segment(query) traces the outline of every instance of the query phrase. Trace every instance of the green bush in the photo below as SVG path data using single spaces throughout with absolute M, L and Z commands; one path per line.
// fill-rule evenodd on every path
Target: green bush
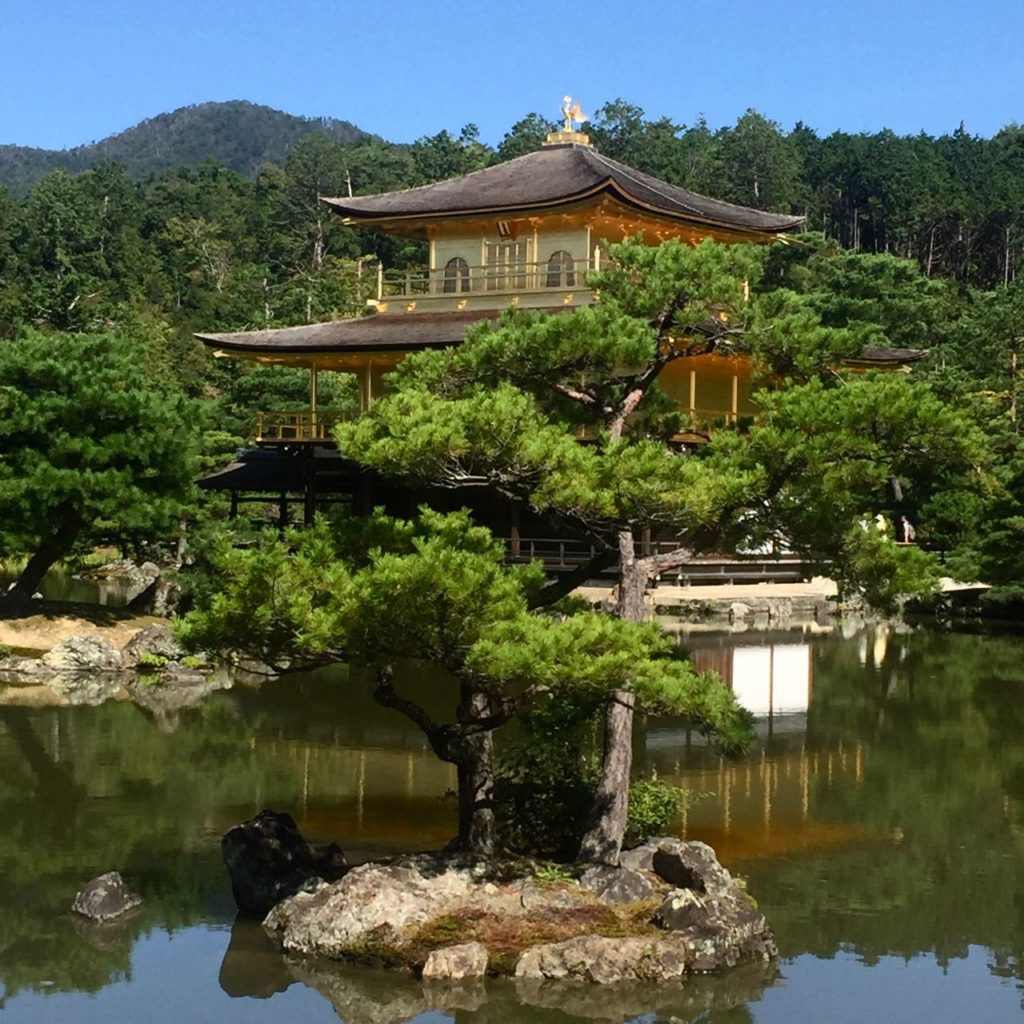
M 501 757 L 497 775 L 495 801 L 504 844 L 514 850 L 562 861 L 574 859 L 584 831 L 600 769 L 599 744 L 601 705 L 565 695 L 551 697 L 524 717 L 525 736 Z M 627 845 L 634 845 L 653 835 L 664 834 L 673 819 L 688 804 L 689 792 L 652 777 L 631 782 L 626 839 Z
M 138 669 L 143 671 L 152 670 L 157 670 L 166 667 L 169 663 L 170 659 L 164 656 L 151 651 L 146 651 L 140 655 L 137 665 Z

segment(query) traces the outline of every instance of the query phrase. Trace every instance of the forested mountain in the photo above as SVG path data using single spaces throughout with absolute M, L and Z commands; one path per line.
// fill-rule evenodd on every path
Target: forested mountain
M 122 164 L 133 179 L 210 159 L 250 178 L 262 163 L 282 164 L 288 152 L 303 137 L 316 131 L 338 143 L 354 143 L 367 135 L 347 121 L 330 118 L 304 118 L 245 101 L 207 103 L 184 107 L 146 120 L 129 129 L 102 140 L 66 150 L 49 150 L 13 145 L 0 145 L 0 185 L 21 196 L 37 181 L 55 168 L 77 173 L 93 168 L 99 161 L 108 160 Z

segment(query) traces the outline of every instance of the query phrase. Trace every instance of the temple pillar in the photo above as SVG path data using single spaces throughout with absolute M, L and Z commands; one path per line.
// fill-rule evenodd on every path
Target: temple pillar
M 311 365 L 310 374 L 310 412 L 311 416 L 310 433 L 310 439 L 314 440 L 319 437 L 317 419 L 318 383 L 318 372 L 315 360 Z

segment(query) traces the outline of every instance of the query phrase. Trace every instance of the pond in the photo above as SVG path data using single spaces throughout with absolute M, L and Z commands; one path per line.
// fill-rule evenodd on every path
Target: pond
M 254 925 L 237 921 L 218 847 L 223 831 L 266 806 L 290 810 L 310 839 L 337 839 L 353 857 L 441 845 L 453 831 L 452 772 L 435 760 L 415 728 L 373 704 L 366 681 L 342 667 L 212 694 L 200 707 L 151 711 L 118 700 L 95 707 L 48 707 L 43 690 L 0 690 L 0 1018 L 13 1022 L 338 1021 L 348 1024 L 626 1020 L 709 1024 L 891 1021 L 918 1024 L 974 1019 L 991 1024 L 1024 1019 L 1024 640 L 877 629 L 846 638 L 785 633 L 682 637 L 701 667 L 718 669 L 758 716 L 758 742 L 742 760 L 722 760 L 679 721 L 652 718 L 637 735 L 638 769 L 680 782 L 697 794 L 678 828 L 715 846 L 727 867 L 744 877 L 776 932 L 782 956 L 775 970 L 744 969 L 664 991 L 518 990 L 511 982 L 488 982 L 486 997 L 438 993 L 407 977 L 376 970 L 283 960 Z M 119 868 L 144 895 L 144 910 L 123 925 L 96 929 L 72 918 L 67 908 L 83 881 L 110 868 Z

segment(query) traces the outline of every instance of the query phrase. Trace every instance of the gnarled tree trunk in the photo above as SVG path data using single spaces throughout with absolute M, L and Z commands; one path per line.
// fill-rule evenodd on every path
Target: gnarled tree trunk
M 456 743 L 459 813 L 459 828 L 456 843 L 459 849 L 479 854 L 492 854 L 496 840 L 496 826 L 493 797 L 494 786 L 493 729 L 482 729 L 463 735 Z M 490 716 L 492 709 L 488 696 L 464 685 L 459 711 L 460 724 L 471 727 L 473 723 Z
M 617 865 L 627 824 L 629 787 L 632 758 L 632 741 L 635 698 L 631 691 L 621 690 L 615 692 L 606 705 L 604 747 L 601 772 L 586 832 L 582 840 L 578 856 L 579 861 Z
M 582 861 L 617 865 L 627 823 L 635 697 L 630 691 L 620 690 L 614 692 L 606 705 L 604 747 L 600 777 L 578 857 Z M 631 530 L 619 531 L 620 575 L 617 615 L 629 621 L 642 621 L 644 614 L 644 597 L 648 580 L 646 565 L 636 559 L 634 538 Z
M 465 682 L 460 683 L 460 699 L 454 723 L 436 723 L 422 706 L 398 694 L 393 685 L 393 672 L 390 665 L 378 667 L 374 697 L 378 704 L 401 712 L 422 730 L 438 758 L 456 766 L 458 783 L 458 833 L 449 848 L 484 855 L 492 854 L 496 840 L 496 825 L 493 802 L 494 776 L 493 749 L 493 730 L 508 720 L 512 712 L 507 708 L 499 708 L 490 696 Z
M 10 607 L 19 607 L 29 602 L 38 589 L 46 573 L 52 565 L 69 554 L 81 530 L 83 524 L 81 516 L 77 509 L 66 503 L 57 509 L 59 525 L 49 537 L 45 538 L 36 552 L 32 556 L 18 579 L 4 597 L 4 602 Z
M 599 782 L 578 857 L 580 861 L 617 864 L 627 824 L 635 697 L 630 691 L 620 690 L 613 693 L 606 707 L 605 718 L 604 752 Z M 646 615 L 644 600 L 649 581 L 662 572 L 677 568 L 693 555 L 689 549 L 681 547 L 673 551 L 636 558 L 635 539 L 631 530 L 619 531 L 620 577 L 616 615 L 628 621 L 642 622 Z

